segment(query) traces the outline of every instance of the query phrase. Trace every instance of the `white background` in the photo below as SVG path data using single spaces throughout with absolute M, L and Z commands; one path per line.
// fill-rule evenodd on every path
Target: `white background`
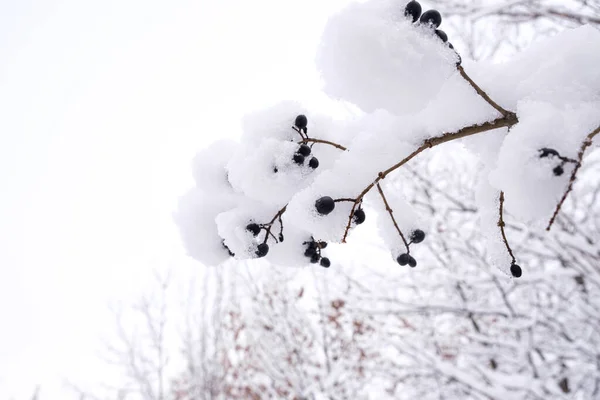
M 175 267 L 202 268 L 186 259 L 171 217 L 177 198 L 191 183 L 190 163 L 195 152 L 217 138 L 239 136 L 239 116 L 285 98 L 319 102 L 319 81 L 312 60 L 325 19 L 344 1 L 206 1 L 105 0 L 101 1 L 49 0 L 0 0 L 0 399 L 30 397 L 36 385 L 41 385 L 41 399 L 57 398 L 64 378 L 75 380 L 95 375 L 94 355 L 98 332 L 107 326 L 106 305 L 109 300 L 126 299 L 139 290 L 154 268 Z

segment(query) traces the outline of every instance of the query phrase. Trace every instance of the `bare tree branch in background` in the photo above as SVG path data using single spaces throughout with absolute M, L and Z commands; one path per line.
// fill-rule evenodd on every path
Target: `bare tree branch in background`
M 168 374 L 166 370 L 171 358 L 167 348 L 167 328 L 169 320 L 167 305 L 167 293 L 169 289 L 171 278 L 169 274 L 164 275 L 154 272 L 154 283 L 151 291 L 141 296 L 134 305 L 120 305 L 111 307 L 115 320 L 115 334 L 113 338 L 105 339 L 103 352 L 100 357 L 120 376 L 113 382 L 105 377 L 98 377 L 97 388 L 83 388 L 71 381 L 66 385 L 83 400 L 109 399 L 122 400 L 170 400 L 171 385 L 167 378 Z
M 518 250 L 531 270 L 526 279 L 508 280 L 488 264 L 484 239 L 472 218 L 475 211 L 473 163 L 458 156 L 437 164 L 425 159 L 403 172 L 396 182 L 388 182 L 387 190 L 402 192 L 410 202 L 430 215 L 431 232 L 418 269 L 401 268 L 393 262 L 367 265 L 338 265 L 333 269 L 317 268 L 303 275 L 282 272 L 280 268 L 262 268 L 262 276 L 239 264 L 220 269 L 208 269 L 202 281 L 191 281 L 182 307 L 186 312 L 180 343 L 184 364 L 173 379 L 164 375 L 164 365 L 174 350 L 159 347 L 167 321 L 160 295 L 133 308 L 146 330 L 131 332 L 122 323 L 117 326 L 122 347 L 112 346 L 117 366 L 122 367 L 130 383 L 113 398 L 171 399 L 175 400 L 268 399 L 424 399 L 592 399 L 600 394 L 600 282 L 600 190 L 584 183 L 600 174 L 600 153 L 596 150 L 581 169 L 581 176 L 557 221 L 556 230 L 547 235 L 542 230 L 508 223 L 505 228 L 512 237 L 520 237 Z
M 426 161 L 418 165 L 417 183 L 406 189 L 407 176 L 399 179 L 410 201 L 430 214 L 433 228 L 427 250 L 427 262 L 409 271 L 394 266 L 338 266 L 334 274 L 329 270 L 313 270 L 313 285 L 281 275 L 277 269 L 269 270 L 269 278 L 252 286 L 248 307 L 237 308 L 232 301 L 224 306 L 235 311 L 235 323 L 226 324 L 222 345 L 227 356 L 203 361 L 215 368 L 225 366 L 226 373 L 221 378 L 224 389 L 209 398 L 352 399 L 455 399 L 554 399 L 593 398 L 598 395 L 600 346 L 600 297 L 591 295 L 600 291 L 600 255 L 597 244 L 600 233 L 600 198 L 596 189 L 576 185 L 573 201 L 578 204 L 566 208 L 558 230 L 548 237 L 541 231 L 507 223 L 506 228 L 512 236 L 521 237 L 519 249 L 532 272 L 525 280 L 509 281 L 487 264 L 484 240 L 472 219 L 475 201 L 471 192 L 474 183 L 473 166 L 457 159 L 450 168 L 435 169 Z M 582 182 L 600 173 L 600 154 L 596 152 L 582 169 Z M 180 400 L 198 398 L 179 391 Z M 583 215 L 574 211 L 583 206 L 591 211 Z M 182 382 L 193 381 L 194 377 L 185 373 Z M 448 236 L 447 231 L 460 232 L 459 236 Z
M 430 0 L 433 6 L 444 11 L 446 18 L 445 24 L 453 42 L 461 52 L 476 60 L 502 58 L 520 51 L 536 39 L 553 34 L 561 30 L 587 24 L 600 27 L 600 2 L 596 0 L 569 0 L 558 2 L 550 0 Z M 455 33 L 459 38 L 453 38 Z

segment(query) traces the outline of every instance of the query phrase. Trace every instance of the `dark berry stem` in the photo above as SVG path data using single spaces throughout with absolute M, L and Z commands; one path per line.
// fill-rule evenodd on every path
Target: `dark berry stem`
M 334 199 L 334 202 L 354 202 L 357 200 L 354 198 L 337 198 L 339 199 Z
M 502 116 L 506 117 L 512 114 L 514 117 L 514 113 L 506 110 L 495 102 L 488 96 L 486 92 L 481 89 L 466 73 L 460 63 L 457 68 L 462 77 L 470 84 L 477 93 L 482 98 L 502 115 Z
M 410 250 L 409 245 L 406 240 L 395 219 L 393 215 L 393 211 L 389 205 L 389 204 L 379 183 L 376 184 L 377 188 L 386 208 L 387 212 L 388 212 L 393 224 L 401 238 L 407 250 L 407 254 L 410 254 Z
M 298 143 L 303 143 L 305 142 L 303 141 L 308 139 L 308 135 L 303 133 L 300 129 L 294 126 L 292 126 L 293 131 L 294 130 L 301 136 L 302 140 L 302 141 Z
M 516 260 L 507 240 L 505 232 L 505 223 L 503 218 L 504 198 L 504 192 L 501 190 L 499 200 L 499 219 L 497 224 L 500 228 L 503 241 L 512 260 L 511 264 L 515 264 Z
M 302 140 L 298 142 L 299 144 L 304 143 L 304 144 L 309 143 L 317 143 L 330 145 L 343 151 L 347 151 L 347 148 L 341 145 L 334 142 L 329 141 L 320 139 L 306 137 Z
M 269 223 L 263 225 L 265 226 L 266 232 L 265 237 L 263 243 L 267 243 L 269 236 L 271 236 L 274 238 L 275 242 L 278 242 L 277 238 L 271 233 L 271 229 L 275 221 L 279 220 L 281 226 L 280 230 L 280 234 L 282 234 L 283 230 L 283 225 L 281 217 L 285 212 L 287 208 L 287 204 L 283 208 L 278 211 Z

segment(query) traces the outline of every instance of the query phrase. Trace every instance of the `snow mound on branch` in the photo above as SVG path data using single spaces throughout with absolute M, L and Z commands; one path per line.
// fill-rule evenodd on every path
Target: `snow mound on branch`
M 514 110 L 522 99 L 537 100 L 559 105 L 592 101 L 598 101 L 600 97 L 600 52 L 600 31 L 590 26 L 583 26 L 575 29 L 566 30 L 555 36 L 532 45 L 525 51 L 508 62 L 497 64 L 482 62 L 473 65 L 469 70 L 470 75 L 494 99 L 503 107 Z
M 478 124 L 493 120 L 499 117 L 498 112 L 479 96 L 473 87 L 456 71 L 453 75 L 448 78 L 441 87 L 437 96 L 428 103 L 426 107 L 415 116 L 415 118 L 421 120 L 426 127 L 428 131 L 438 135 L 447 132 L 455 132 L 466 126 Z
M 254 237 L 252 233 L 245 228 L 250 223 L 256 223 L 260 224 L 269 220 L 271 217 L 265 208 L 257 203 L 248 201 L 243 204 L 233 209 L 223 212 L 216 216 L 215 221 L 218 227 L 218 234 L 223 239 L 225 244 L 235 255 L 235 259 L 243 259 L 254 258 L 256 253 L 258 244 L 262 242 L 263 235 L 259 234 L 259 237 Z
M 239 147 L 239 143 L 231 140 L 221 140 L 213 143 L 194 157 L 192 164 L 192 173 L 197 187 L 202 189 L 205 193 L 224 193 L 231 192 L 231 185 L 228 179 L 227 171 L 225 167 L 231 156 Z
M 264 139 L 276 139 L 284 141 L 291 141 L 299 139 L 299 135 L 293 128 L 297 116 L 301 114 L 306 115 L 307 111 L 299 102 L 286 100 L 278 103 L 268 108 L 244 116 L 242 123 L 243 134 L 242 139 L 242 144 L 252 146 Z
M 322 36 L 316 59 L 317 64 L 325 83 L 324 89 L 330 96 L 346 100 L 369 112 L 379 109 L 385 109 L 397 115 L 410 114 L 422 109 L 436 94 L 443 83 L 455 70 L 455 64 L 458 59 L 456 53 L 440 40 L 428 27 L 412 23 L 404 15 L 404 4 L 393 0 L 371 0 L 361 3 L 353 3 L 329 19 Z
M 548 102 L 521 101 L 517 110 L 520 120 L 506 137 L 500 149 L 496 168 L 490 173 L 490 181 L 494 187 L 505 192 L 507 200 L 506 207 L 511 214 L 524 222 L 534 222 L 539 219 L 546 223 L 567 187 L 575 163 L 562 163 L 558 157 L 552 156 L 540 158 L 541 148 L 551 148 L 557 151 L 561 156 L 576 160 L 579 150 L 587 135 L 600 124 L 600 102 L 558 107 Z M 564 173 L 559 176 L 554 176 L 553 169 L 559 165 L 563 167 Z
M 174 216 L 175 221 L 179 228 L 184 246 L 188 255 L 207 266 L 218 265 L 227 260 L 229 256 L 227 249 L 223 246 L 222 239 L 218 233 L 218 228 L 215 219 L 219 213 L 236 205 L 231 196 L 208 196 L 198 188 L 194 188 L 180 198 L 177 211 Z
M 257 147 L 247 146 L 242 148 L 236 153 L 227 166 L 229 173 L 229 179 L 236 190 L 240 191 L 250 198 L 268 204 L 277 206 L 284 205 L 295 194 L 297 190 L 307 186 L 310 182 L 315 171 L 307 165 L 309 156 L 302 166 L 293 162 L 293 157 L 299 146 L 294 142 L 286 142 L 273 139 L 264 139 Z
M 197 154 L 193 161 L 192 170 L 196 185 L 180 198 L 177 209 L 173 216 L 176 224 L 178 225 L 186 252 L 195 259 L 206 265 L 216 265 L 220 264 L 229 258 L 228 250 L 223 246 L 223 240 L 218 233 L 218 229 L 215 219 L 218 214 L 236 206 L 241 199 L 239 195 L 235 193 L 227 178 L 227 173 L 225 166 L 238 144 L 228 139 L 216 142 Z
M 298 151 L 302 140 L 306 137 L 333 142 L 348 142 L 351 136 L 343 124 L 335 124 L 331 118 L 321 115 L 308 114 L 308 134 L 302 134 L 293 128 L 297 114 L 306 115 L 306 109 L 296 102 L 283 101 L 263 111 L 246 116 L 243 125 L 242 144 L 227 166 L 229 180 L 236 190 L 252 199 L 268 205 L 284 206 L 297 191 L 308 186 L 320 172 L 332 166 L 341 153 L 341 150 L 327 144 L 309 142 L 305 143 L 311 148 L 311 152 L 302 164 L 298 164 L 293 161 L 294 154 Z M 309 163 L 312 158 L 317 158 L 319 165 L 317 169 L 310 168 Z

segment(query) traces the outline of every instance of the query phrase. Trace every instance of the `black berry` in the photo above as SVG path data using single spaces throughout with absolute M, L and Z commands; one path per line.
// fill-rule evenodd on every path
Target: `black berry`
M 541 153 L 539 157 L 542 158 L 550 156 L 559 156 L 559 154 L 556 150 L 549 148 L 543 148 L 539 150 Z
M 295 120 L 295 125 L 297 128 L 302 130 L 307 128 L 307 117 L 304 115 L 298 115 Z
M 553 172 L 555 176 L 561 176 L 564 172 L 563 166 L 559 165 L 553 169 Z
M 416 22 L 419 18 L 421 14 L 422 8 L 420 4 L 416 1 L 413 0 L 408 3 L 405 8 L 405 16 L 411 16 L 412 18 L 412 23 Z
M 297 152 L 302 155 L 306 157 L 306 156 L 310 155 L 311 151 L 311 149 L 308 145 L 304 144 L 302 144 L 299 148 Z
M 402 254 L 398 256 L 396 260 L 401 266 L 407 265 L 412 257 L 408 254 Z
M 423 24 L 430 25 L 434 27 L 434 28 L 438 28 L 442 22 L 442 18 L 440 13 L 436 10 L 428 10 L 421 15 L 420 22 Z
M 448 37 L 446 33 L 444 31 L 437 29 L 436 29 L 435 33 L 444 43 L 448 41 Z
M 331 264 L 330 260 L 326 257 L 325 257 L 320 260 L 320 265 L 324 267 L 325 268 L 329 268 Z
M 260 232 L 260 228 L 258 224 L 254 223 L 251 223 L 246 226 L 246 230 L 251 232 L 255 238 Z
M 281 232 L 278 237 L 279 241 L 279 242 L 283 242 L 284 240 L 284 236 Z
M 278 172 L 278 168 L 277 167 L 273 167 L 273 172 L 276 173 Z
M 354 216 L 353 218 L 355 223 L 358 225 L 362 224 L 365 220 L 366 216 L 364 211 L 363 209 L 359 209 L 355 211 Z
M 332 198 L 328 196 L 326 196 L 319 198 L 315 203 L 315 207 L 318 213 L 322 215 L 326 215 L 330 213 L 334 210 L 335 206 L 335 202 Z
M 410 238 L 412 243 L 413 243 L 417 244 L 422 242 L 425 238 L 425 234 L 422 230 L 418 229 L 412 232 Z
M 319 164 L 318 158 L 312 157 L 309 162 L 309 166 L 314 169 L 318 168 Z
M 411 256 L 409 256 L 408 263 L 409 266 L 413 268 L 416 267 L 417 263 L 415 259 Z
M 522 276 L 522 270 L 520 266 L 514 263 L 512 264 L 511 265 L 510 270 L 513 277 L 518 278 Z
M 305 159 L 306 158 L 302 155 L 297 153 L 293 155 L 293 161 L 297 164 L 301 165 L 304 163 Z
M 453 47 L 452 43 L 448 42 L 448 46 L 450 49 L 454 49 L 454 45 Z
M 315 253 L 316 255 L 316 249 L 311 247 L 310 247 L 305 250 L 304 255 L 307 257 L 312 257 Z
M 259 258 L 263 257 L 267 255 L 269 250 L 269 246 L 265 243 L 260 243 L 262 244 L 259 244 L 255 253 Z
M 315 253 L 311 257 L 310 262 L 314 264 L 320 262 L 318 261 L 322 258 L 321 257 L 320 255 Z

